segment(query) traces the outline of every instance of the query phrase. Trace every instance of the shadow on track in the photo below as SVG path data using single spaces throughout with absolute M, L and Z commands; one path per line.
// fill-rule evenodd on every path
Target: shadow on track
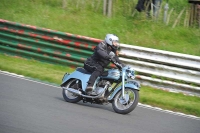
M 100 105 L 98 104 L 84 103 L 81 101 L 77 103 L 71 103 L 67 102 L 61 97 L 55 97 L 55 99 L 65 102 L 68 104 L 77 104 L 78 106 L 82 106 L 90 108 L 96 108 L 109 111 L 115 113 L 112 107 L 113 106 L 109 106 L 112 104 L 106 104 Z

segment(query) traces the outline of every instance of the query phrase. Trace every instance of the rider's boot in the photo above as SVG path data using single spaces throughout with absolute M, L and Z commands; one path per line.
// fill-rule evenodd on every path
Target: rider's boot
M 93 85 L 89 84 L 88 83 L 88 87 L 87 85 L 85 92 L 86 90 L 86 93 L 91 92 L 93 89 Z
M 92 84 L 88 84 L 88 86 L 87 86 L 85 91 L 87 94 L 88 95 L 97 95 L 96 91 L 93 91 L 93 85 Z

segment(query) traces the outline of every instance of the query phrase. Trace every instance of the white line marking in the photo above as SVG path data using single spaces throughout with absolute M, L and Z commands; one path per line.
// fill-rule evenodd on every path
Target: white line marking
M 146 109 L 150 109 L 155 111 L 162 112 L 175 115 L 178 116 L 180 116 L 193 119 L 198 120 L 200 120 L 200 117 L 195 116 L 191 115 L 184 114 L 179 112 L 175 112 L 168 110 L 164 110 L 158 107 L 152 107 L 152 106 L 140 103 L 138 103 L 138 107 L 141 107 Z M 57 88 L 61 89 L 61 87 L 56 86 L 40 82 L 32 80 L 27 78 L 22 75 L 14 74 L 16 73 L 12 73 L 5 71 L 1 71 L 0 69 L 0 73 L 5 75 L 21 79 L 37 83 L 44 85 L 47 85 L 48 86 Z
M 138 106 L 143 108 L 150 109 L 155 111 L 162 112 L 175 115 L 178 116 L 180 116 L 193 119 L 198 120 L 200 120 L 200 117 L 195 116 L 193 115 L 189 115 L 182 113 L 178 112 L 174 112 L 170 110 L 164 110 L 160 108 L 156 107 L 152 107 L 152 106 L 139 103 L 138 102 Z
M 48 84 L 41 82 L 35 81 L 27 78 L 21 75 L 16 74 L 7 72 L 5 71 L 1 71 L 0 69 L 0 73 L 5 75 L 17 78 L 29 81 L 41 84 L 53 87 L 58 88 L 62 88 L 57 86 L 56 86 Z

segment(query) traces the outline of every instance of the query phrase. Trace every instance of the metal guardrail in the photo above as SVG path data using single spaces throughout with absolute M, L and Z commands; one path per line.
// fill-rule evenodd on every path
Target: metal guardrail
M 35 59 L 46 62 L 52 63 L 56 63 L 71 66 L 69 67 L 81 66 L 83 65 L 83 61 L 92 53 L 92 50 L 95 46 L 100 40 L 92 38 L 85 37 L 68 33 L 61 32 L 48 29 L 40 28 L 33 26 L 16 23 L 5 20 L 0 19 L 0 52 L 17 56 L 22 56 L 22 57 Z
M 134 67 L 137 72 L 139 72 L 138 79 L 141 83 L 155 87 L 165 89 L 172 91 L 176 91 L 194 95 L 200 95 L 200 57 L 196 56 L 189 55 L 172 52 L 171 52 L 142 47 L 123 44 L 121 46 L 122 48 L 120 52 L 121 60 L 129 64 Z
M 67 65 L 71 67 L 82 66 L 84 61 L 88 56 L 92 54 L 93 48 L 102 40 L 98 39 L 81 36 L 63 32 L 46 29 L 28 25 L 21 24 L 0 19 L 0 53 L 23 57 L 56 64 Z M 158 50 L 136 46 L 121 44 L 120 59 L 125 63 L 133 66 L 138 73 L 137 78 L 142 84 L 164 89 L 181 92 L 194 95 L 200 95 L 200 57 Z

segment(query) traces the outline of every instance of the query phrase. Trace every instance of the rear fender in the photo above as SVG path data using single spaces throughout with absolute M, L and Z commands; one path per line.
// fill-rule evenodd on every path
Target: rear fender
M 81 80 L 82 88 L 83 91 L 84 89 L 84 92 L 87 85 L 88 79 L 89 81 L 90 75 L 88 74 L 84 74 L 78 71 L 74 71 L 74 72 L 70 74 L 66 73 L 63 77 L 61 87 L 65 85 L 69 80 L 73 79 L 77 79 Z

